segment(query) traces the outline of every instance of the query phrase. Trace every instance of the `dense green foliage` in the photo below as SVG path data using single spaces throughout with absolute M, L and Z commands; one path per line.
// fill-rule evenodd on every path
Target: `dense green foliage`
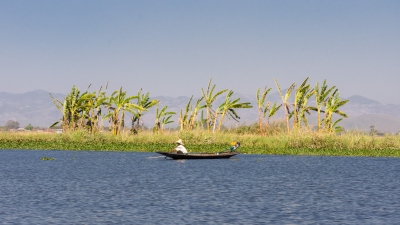
M 180 138 L 184 140 L 184 143 L 189 152 L 219 152 L 230 146 L 231 141 L 237 141 L 241 142 L 240 152 L 247 154 L 311 155 L 338 156 L 381 156 L 400 157 L 400 137 L 397 135 L 389 135 L 381 137 L 372 136 L 361 133 L 348 133 L 340 135 L 332 134 L 324 134 L 313 132 L 293 132 L 290 134 L 279 134 L 267 136 L 262 136 L 253 134 L 253 130 L 259 131 L 256 124 L 253 128 L 239 129 L 216 133 L 212 133 L 200 131 L 183 132 L 175 131 L 169 131 L 161 134 L 150 132 L 143 132 L 139 135 L 129 135 L 129 132 L 125 132 L 118 136 L 113 135 L 110 133 L 90 134 L 80 131 L 60 134 L 50 133 L 20 133 L 0 132 L 0 149 L 19 149 L 74 150 L 117 151 L 148 152 L 163 151 L 167 151 L 175 147 L 175 141 Z
M 157 132 L 163 132 L 165 124 L 173 123 L 172 115 L 179 113 L 166 111 L 168 106 L 160 107 L 160 101 L 155 99 L 151 100 L 150 93 L 143 94 L 141 89 L 136 96 L 130 96 L 121 88 L 108 96 L 101 88 L 96 92 L 85 92 L 81 93 L 77 87 L 73 86 L 69 94 L 62 100 L 56 99 L 51 96 L 53 102 L 62 114 L 62 118 L 50 127 L 60 124 L 64 132 L 84 130 L 90 133 L 104 132 L 104 123 L 108 124 L 108 129 L 115 135 L 119 135 L 125 128 L 126 113 L 131 113 L 131 133 L 137 134 L 141 129 L 140 121 L 144 113 L 153 107 L 157 106 L 156 115 L 153 130 Z M 275 83 L 282 100 L 282 104 L 267 102 L 267 94 L 272 90 L 265 88 L 262 94 L 258 88 L 256 96 L 258 111 L 259 134 L 267 136 L 270 119 L 281 107 L 285 112 L 286 127 L 287 133 L 300 130 L 304 127 L 309 128 L 307 115 L 311 115 L 311 111 L 315 111 L 318 116 L 318 132 L 339 132 L 343 130 L 338 124 L 342 118 L 333 121 L 333 114 L 346 118 L 346 114 L 339 109 L 349 101 L 340 99 L 338 89 L 334 86 L 329 89 L 326 80 L 320 88 L 318 82 L 315 88 L 311 88 L 307 78 L 298 86 L 294 83 L 283 93 L 276 79 Z M 240 117 L 235 110 L 253 107 L 250 102 L 241 102 L 240 98 L 233 99 L 234 90 L 225 89 L 218 91 L 210 78 L 207 89 L 201 89 L 202 96 L 192 105 L 193 95 L 184 109 L 180 110 L 178 121 L 180 131 L 190 131 L 200 129 L 219 133 L 227 119 L 232 119 L 239 123 Z M 316 106 L 307 105 L 311 96 L 316 96 Z M 217 98 L 223 97 L 226 93 L 224 102 L 215 105 Z M 293 100 L 289 97 L 294 94 Z

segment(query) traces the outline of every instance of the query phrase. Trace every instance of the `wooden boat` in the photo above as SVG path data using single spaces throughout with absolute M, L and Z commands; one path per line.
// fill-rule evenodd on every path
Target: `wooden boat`
M 180 153 L 158 152 L 156 152 L 167 157 L 174 159 L 214 159 L 229 158 L 238 154 L 240 154 L 236 152 L 231 152 L 211 153 L 188 153 L 184 154 Z

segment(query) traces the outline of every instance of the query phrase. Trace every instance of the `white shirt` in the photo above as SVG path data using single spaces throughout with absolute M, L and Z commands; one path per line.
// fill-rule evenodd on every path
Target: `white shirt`
M 181 152 L 186 154 L 187 152 L 186 148 L 182 145 L 179 145 L 174 149 L 177 151 L 183 151 Z

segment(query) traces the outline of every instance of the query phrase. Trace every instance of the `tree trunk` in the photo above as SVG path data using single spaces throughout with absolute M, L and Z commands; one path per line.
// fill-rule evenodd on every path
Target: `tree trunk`
M 262 110 L 260 107 L 258 111 L 259 115 L 259 122 L 260 134 L 263 135 L 264 135 L 263 130 L 263 121 L 262 114 Z

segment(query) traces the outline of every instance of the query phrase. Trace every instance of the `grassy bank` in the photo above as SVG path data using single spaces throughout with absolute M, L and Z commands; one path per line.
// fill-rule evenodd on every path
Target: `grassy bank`
M 281 134 L 264 137 L 253 134 L 246 134 L 233 132 L 227 133 L 210 133 L 201 131 L 195 132 L 181 132 L 173 131 L 160 134 L 154 134 L 151 132 L 143 132 L 138 135 L 133 135 L 123 134 L 120 136 L 114 136 L 108 133 L 94 135 L 78 132 L 60 134 L 48 133 L 16 133 L 4 132 L 0 133 L 0 149 L 11 149 L 76 150 L 117 151 L 150 152 L 160 151 L 167 151 L 175 146 L 174 142 L 179 138 L 183 139 L 186 147 L 190 152 L 217 152 L 223 150 L 228 147 L 232 141 L 237 141 L 241 142 L 240 152 L 250 154 L 306 155 L 341 156 L 379 156 L 400 157 L 400 137 L 392 135 L 381 137 L 370 136 L 365 134 L 355 133 L 348 133 L 343 135 L 329 134 L 320 134 L 313 132 L 304 132 L 288 134 Z

